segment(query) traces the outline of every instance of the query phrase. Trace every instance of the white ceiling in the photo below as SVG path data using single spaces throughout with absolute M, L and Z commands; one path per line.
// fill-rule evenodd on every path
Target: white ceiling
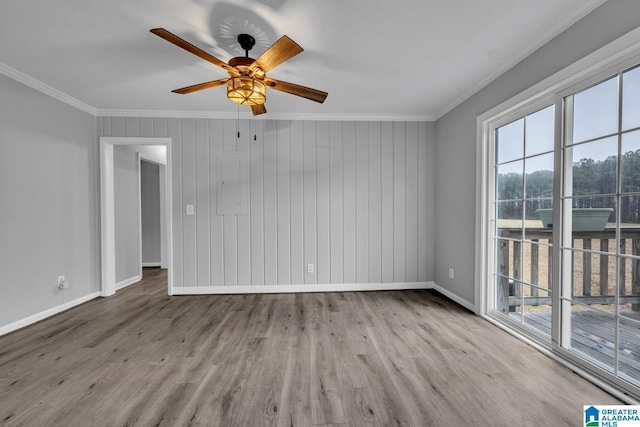
M 243 54 L 235 42 L 235 34 L 248 31 L 259 41 L 250 55 L 255 58 L 285 33 L 306 50 L 302 53 L 268 73 L 270 77 L 327 91 L 329 95 L 324 105 L 272 90 L 268 91 L 266 118 L 304 116 L 322 118 L 347 117 L 435 119 L 445 113 L 605 0 L 602 0 L 257 0 L 222 1 L 216 0 L 1 0 L 0 5 L 0 72 L 29 81 L 46 85 L 86 105 L 97 114 L 148 115 L 157 110 L 174 114 L 213 115 L 237 114 L 236 105 L 227 100 L 224 86 L 186 95 L 175 95 L 170 90 L 227 76 L 224 71 L 150 33 L 149 28 L 163 27 L 225 61 Z

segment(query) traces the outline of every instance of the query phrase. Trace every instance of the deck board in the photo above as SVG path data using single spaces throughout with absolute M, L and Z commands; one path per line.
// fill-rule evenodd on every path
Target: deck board
M 592 310 L 573 311 L 571 320 L 572 340 L 572 349 L 582 353 L 588 357 L 601 363 L 609 370 L 613 372 L 615 331 L 613 315 L 606 314 Z M 620 348 L 619 355 L 619 369 L 640 383 L 640 324 L 630 320 L 620 322 L 619 335 Z M 525 313 L 525 323 L 531 327 L 547 335 L 551 329 L 551 311 L 532 311 Z M 638 317 L 637 312 L 625 309 L 619 312 L 627 319 L 634 319 Z M 520 313 L 511 313 L 512 317 L 520 319 Z

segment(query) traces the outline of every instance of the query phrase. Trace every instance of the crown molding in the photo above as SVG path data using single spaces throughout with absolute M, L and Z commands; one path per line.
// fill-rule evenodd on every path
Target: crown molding
M 96 116 L 96 109 L 93 107 L 54 88 L 34 78 L 11 67 L 5 64 L 0 62 L 0 73 L 8 77 L 62 102 L 74 107 L 91 115 Z
M 434 116 L 434 121 L 438 120 L 449 112 L 456 108 L 493 81 L 532 54 L 537 50 L 556 37 L 597 8 L 608 0 L 593 0 L 591 1 L 586 1 L 582 6 L 577 8 L 571 16 L 558 26 L 552 29 L 533 42 L 528 49 L 523 49 L 520 55 L 513 58 L 509 61 L 504 62 L 503 66 L 497 69 L 492 73 L 488 74 L 485 78 L 464 92 L 450 103 Z
M 134 110 L 112 109 L 98 109 L 95 114 L 99 117 L 135 117 L 190 118 L 219 119 L 235 119 L 239 118 L 244 119 L 267 120 L 301 120 L 324 121 L 413 121 L 422 122 L 435 120 L 434 116 L 425 114 L 407 115 L 400 115 L 386 114 L 378 115 L 354 114 L 290 113 L 269 113 L 266 115 L 254 116 L 250 113 L 246 112 L 196 111 L 182 110 Z
M 328 114 L 306 113 L 272 113 L 256 117 L 249 113 L 245 113 L 212 111 L 166 110 L 136 110 L 114 109 L 98 109 L 87 104 L 28 75 L 0 62 L 0 73 L 53 98 L 96 117 L 151 117 L 176 118 L 236 119 L 239 117 L 245 119 L 276 120 L 301 120 L 324 121 L 415 121 L 419 122 L 435 120 L 434 116 L 424 114 L 408 115 L 399 115 L 387 114 L 377 115 L 355 114 Z
M 0 62 L 0 74 L 4 75 L 51 97 L 96 117 L 147 117 L 180 118 L 235 119 L 239 118 L 250 119 L 273 120 L 302 120 L 327 121 L 435 121 L 434 116 L 424 114 L 408 115 L 397 115 L 389 114 L 377 115 L 355 114 L 279 113 L 271 113 L 256 117 L 249 113 L 245 113 L 212 111 L 164 110 L 136 110 L 114 109 L 97 109 L 42 82 L 5 64 Z

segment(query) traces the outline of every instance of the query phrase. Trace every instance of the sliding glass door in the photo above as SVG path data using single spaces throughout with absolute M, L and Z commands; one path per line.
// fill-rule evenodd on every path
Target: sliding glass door
M 623 69 L 600 79 L 575 86 L 557 94 L 545 104 L 527 108 L 495 122 L 490 129 L 491 147 L 491 236 L 493 244 L 491 294 L 492 315 L 497 319 L 615 383 L 638 391 L 640 386 L 640 68 Z
M 640 151 L 640 68 L 634 68 L 615 75 L 590 87 L 564 97 L 565 133 L 563 140 L 564 178 L 562 195 L 563 225 L 561 294 L 563 331 L 562 346 L 616 376 L 640 386 Z

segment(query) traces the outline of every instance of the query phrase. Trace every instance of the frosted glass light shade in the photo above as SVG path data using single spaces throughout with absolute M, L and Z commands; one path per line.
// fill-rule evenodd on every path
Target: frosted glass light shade
M 230 100 L 238 104 L 251 106 L 264 104 L 266 100 L 266 85 L 260 80 L 244 76 L 240 77 L 230 78 L 227 82 L 227 95 Z

